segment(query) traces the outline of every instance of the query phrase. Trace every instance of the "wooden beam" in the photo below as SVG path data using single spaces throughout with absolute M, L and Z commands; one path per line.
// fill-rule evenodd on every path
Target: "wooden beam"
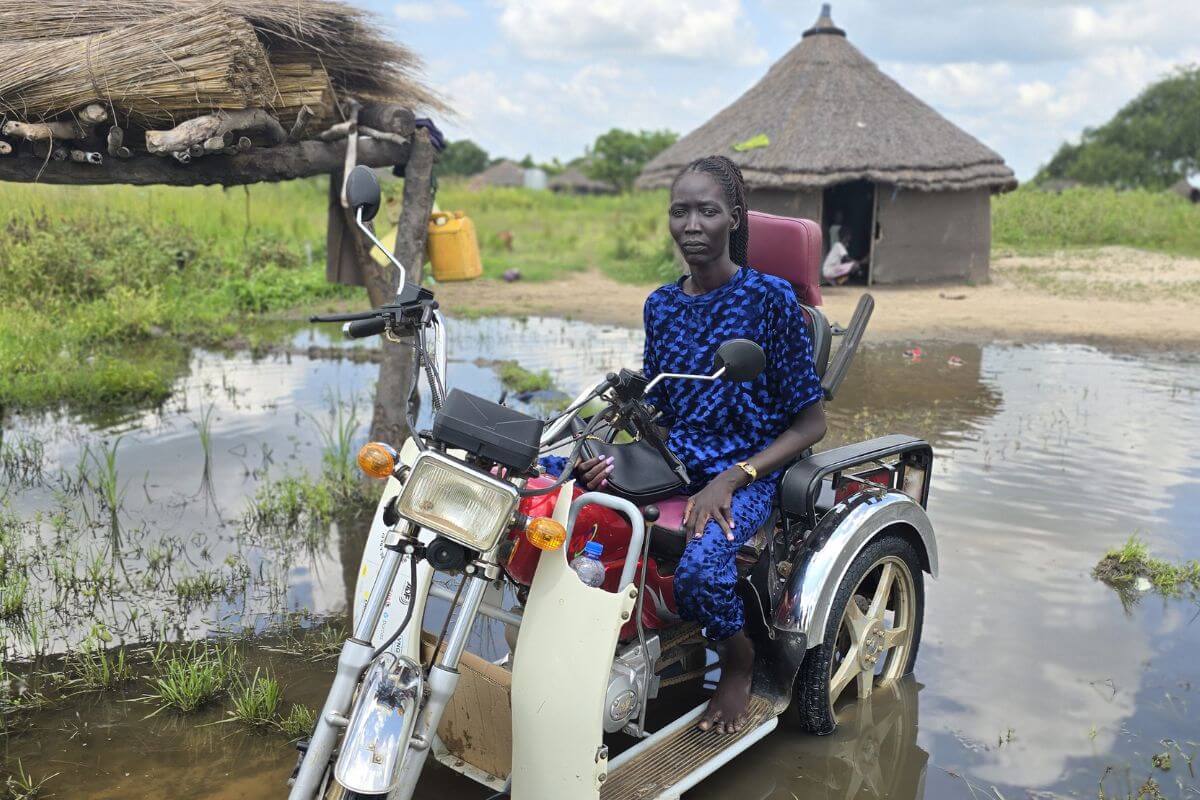
M 138 153 L 127 159 L 107 159 L 102 165 L 9 156 L 0 161 L 0 180 L 9 181 L 88 185 L 120 183 L 138 185 L 235 185 L 296 179 L 330 172 L 341 167 L 344 161 L 347 142 L 343 140 L 334 142 L 304 141 L 230 155 L 211 155 L 184 165 L 175 160 Z M 407 164 L 411 146 L 361 137 L 358 143 L 357 163 L 373 167 L 387 167 Z

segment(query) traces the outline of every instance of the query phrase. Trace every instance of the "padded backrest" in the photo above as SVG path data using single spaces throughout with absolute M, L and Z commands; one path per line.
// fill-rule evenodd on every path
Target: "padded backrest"
M 818 377 L 823 377 L 829 361 L 831 334 L 829 323 L 816 307 L 822 303 L 819 286 L 822 240 L 821 227 L 812 220 L 779 216 L 753 210 L 748 212 L 750 235 L 748 259 L 751 266 L 759 271 L 788 280 L 792 285 L 808 319 L 813 345 L 813 356 Z
M 818 306 L 822 303 L 819 287 L 822 244 L 822 233 L 819 225 L 812 220 L 780 216 L 752 210 L 748 212 L 749 236 L 748 260 L 752 267 L 762 272 L 788 280 L 793 286 L 801 303 L 811 306 Z

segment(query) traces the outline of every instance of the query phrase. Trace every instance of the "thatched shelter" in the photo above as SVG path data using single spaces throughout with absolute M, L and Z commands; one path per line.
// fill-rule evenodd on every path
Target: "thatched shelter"
M 0 64 L 0 180 L 82 185 L 95 184 L 237 185 L 330 175 L 327 242 L 327 278 L 365 287 L 373 307 L 393 300 L 399 273 L 372 261 L 369 242 L 356 227 L 342 193 L 344 175 L 356 165 L 391 169 L 406 178 L 394 252 L 419 284 L 424 266 L 427 225 L 433 201 L 432 170 L 436 160 L 435 135 L 414 114 L 449 111 L 420 78 L 420 60 L 408 49 L 386 37 L 368 14 L 336 0 L 179 0 L 168 4 L 147 0 L 44 0 L 38 3 L 0 7 L 0 45 L 7 56 Z M 371 434 L 379 440 L 401 442 L 406 436 L 405 402 L 415 370 L 411 344 L 385 342 Z
M 846 33 L 834 24 L 827 4 L 815 24 L 803 34 L 802 41 L 779 60 L 757 84 L 724 110 L 653 159 L 640 174 L 638 187 L 666 187 L 682 167 L 695 158 L 724 153 L 740 165 L 748 185 L 750 208 L 819 220 L 827 234 L 831 225 L 839 225 L 851 234 L 850 254 L 869 260 L 869 281 L 875 283 L 987 278 L 990 243 L 990 194 L 1016 188 L 1014 174 L 996 153 L 940 115 L 887 76 L 847 40 Z
M 548 188 L 555 193 L 567 193 L 572 194 L 595 195 L 615 194 L 618 190 L 615 186 L 607 182 L 587 177 L 578 167 L 570 167 L 549 181 Z
M 510 160 L 505 159 L 497 162 L 472 178 L 468 185 L 471 190 L 478 190 L 489 186 L 494 187 L 520 188 L 525 186 L 525 168 Z
M 1186 178 L 1182 178 L 1170 187 L 1170 191 L 1188 200 L 1193 203 L 1200 203 L 1200 188 L 1190 182 Z

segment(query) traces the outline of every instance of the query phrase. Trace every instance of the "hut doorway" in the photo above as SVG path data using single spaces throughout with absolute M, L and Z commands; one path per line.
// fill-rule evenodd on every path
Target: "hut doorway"
M 864 179 L 827 187 L 823 192 L 822 213 L 822 225 L 825 243 L 824 252 L 828 252 L 834 241 L 834 235 L 849 235 L 847 249 L 851 257 L 861 262 L 863 268 L 853 282 L 860 283 L 869 283 L 870 264 L 875 220 L 875 184 Z

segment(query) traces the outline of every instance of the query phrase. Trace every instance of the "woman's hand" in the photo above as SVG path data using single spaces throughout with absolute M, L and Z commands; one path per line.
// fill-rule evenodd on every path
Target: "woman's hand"
M 694 538 L 702 538 L 707 521 L 712 518 L 722 528 L 728 541 L 736 540 L 732 531 L 735 526 L 731 511 L 732 494 L 740 485 L 737 478 L 723 473 L 712 480 L 699 492 L 688 499 L 685 515 L 685 530 L 690 530 Z
M 575 472 L 577 479 L 583 482 L 589 491 L 595 491 L 605 487 L 607 483 L 607 477 L 614 469 L 614 457 L 595 457 L 581 462 L 577 465 Z

